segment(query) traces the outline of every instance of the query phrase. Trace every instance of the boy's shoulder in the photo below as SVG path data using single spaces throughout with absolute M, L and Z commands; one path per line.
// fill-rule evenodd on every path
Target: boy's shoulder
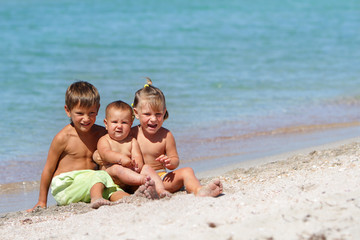
M 95 124 L 94 123 L 92 130 L 96 133 L 101 135 L 102 136 L 103 136 L 107 134 L 107 132 L 105 128 L 105 127 Z
M 65 141 L 71 137 L 78 136 L 78 134 L 76 130 L 72 124 L 68 124 L 62 129 L 58 132 L 54 138 L 55 140 L 60 141 Z M 105 127 L 94 124 L 91 130 L 91 135 L 92 135 L 97 138 L 99 138 L 103 136 L 107 133 Z
M 107 132 L 105 128 L 105 127 L 94 124 L 91 131 L 91 136 L 89 136 L 89 137 L 97 142 L 98 142 L 98 140 L 107 134 Z
M 69 124 L 64 127 L 56 134 L 55 138 L 61 138 L 59 139 L 65 138 L 71 136 L 69 135 L 77 134 L 75 128 L 70 124 Z
M 53 146 L 65 146 L 68 142 L 70 138 L 77 135 L 77 133 L 74 128 L 71 124 L 69 124 L 64 127 L 54 136 L 52 144 L 56 144 Z

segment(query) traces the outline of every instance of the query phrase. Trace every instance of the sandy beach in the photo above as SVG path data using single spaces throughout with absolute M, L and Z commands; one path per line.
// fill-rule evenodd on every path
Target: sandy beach
M 224 183 L 224 194 L 216 198 L 198 198 L 184 192 L 175 193 L 172 198 L 152 201 L 141 198 L 130 198 L 117 205 L 102 207 L 96 210 L 91 209 L 88 204 L 80 203 L 62 207 L 54 206 L 31 213 L 22 212 L 8 213 L 0 218 L 0 239 L 186 239 L 342 239 L 360 239 L 360 184 L 360 139 L 350 139 L 344 142 L 304 149 L 300 151 L 262 159 L 201 174 L 201 180 L 204 185 L 216 176 Z

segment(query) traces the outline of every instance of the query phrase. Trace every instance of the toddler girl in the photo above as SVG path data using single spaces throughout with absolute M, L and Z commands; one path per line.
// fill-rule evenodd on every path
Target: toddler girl
M 144 158 L 144 162 L 152 167 L 159 175 L 164 183 L 165 189 L 172 193 L 177 191 L 184 187 L 188 193 L 192 193 L 197 196 L 210 196 L 215 197 L 222 193 L 222 184 L 218 178 L 214 180 L 206 186 L 202 186 L 196 177 L 192 168 L 188 167 L 182 168 L 175 170 L 179 165 L 179 158 L 174 137 L 168 129 L 162 127 L 163 121 L 169 117 L 166 107 L 165 97 L 161 90 L 153 86 L 151 81 L 148 77 L 148 82 L 143 88 L 138 90 L 135 94 L 133 105 L 135 115 L 141 124 L 132 128 L 132 134 L 137 140 Z M 174 170 L 169 172 L 167 170 Z

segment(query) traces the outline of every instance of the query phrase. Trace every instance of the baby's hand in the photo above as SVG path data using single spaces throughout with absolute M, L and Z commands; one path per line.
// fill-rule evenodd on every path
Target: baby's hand
M 131 168 L 133 167 L 133 163 L 131 159 L 128 157 L 124 155 L 120 158 L 122 159 L 119 161 L 122 166 L 124 167 Z
M 136 162 L 134 158 L 132 158 L 131 161 L 131 167 L 130 168 L 134 171 L 138 173 L 140 173 L 140 170 L 137 163 Z
M 100 155 L 97 150 L 96 150 L 93 155 L 93 161 L 97 164 L 101 166 L 104 165 L 104 161 L 102 160 Z
M 159 157 L 154 160 L 161 162 L 160 163 L 166 168 L 168 168 L 171 164 L 170 158 L 168 156 L 164 155 L 160 155 Z
M 141 171 L 141 170 L 138 165 L 135 161 L 134 159 L 133 162 L 133 170 L 138 173 L 142 172 Z

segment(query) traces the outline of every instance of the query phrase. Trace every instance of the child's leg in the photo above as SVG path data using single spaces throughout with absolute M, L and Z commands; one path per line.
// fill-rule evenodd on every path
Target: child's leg
M 163 182 L 160 177 L 149 165 L 145 164 L 142 168 L 141 173 L 142 174 L 150 176 L 151 178 L 155 183 L 156 190 L 159 195 L 160 198 L 167 197 L 167 196 L 170 197 L 171 195 L 171 193 L 165 189 L 164 183 Z
M 167 176 L 163 179 L 164 183 L 165 189 L 171 192 L 175 192 L 182 188 L 181 187 L 185 186 L 185 188 L 188 193 L 192 193 L 197 196 L 211 196 L 215 197 L 222 193 L 222 183 L 217 179 L 214 180 L 206 186 L 202 186 L 199 181 L 196 177 L 194 172 L 192 168 L 186 167 L 174 171 L 166 175 Z
M 163 180 L 166 191 L 167 190 L 173 193 L 179 190 L 184 186 L 185 186 L 187 192 L 196 194 L 197 192 L 201 187 L 201 185 L 198 179 L 196 178 L 192 168 L 187 167 L 179 169 L 167 174 Z
M 118 164 L 113 164 L 112 166 L 107 168 L 106 170 L 112 178 L 115 184 L 122 186 L 124 185 L 137 186 L 143 185 L 146 181 L 146 175 L 140 174 L 128 168 L 122 166 Z
M 110 201 L 113 202 L 115 202 L 123 198 L 124 197 L 129 196 L 131 195 L 123 191 L 118 191 L 114 193 L 110 196 Z
M 123 191 L 118 191 L 113 193 L 110 197 L 110 201 L 103 198 L 102 194 L 104 190 L 105 187 L 103 183 L 97 182 L 99 183 L 94 184 L 92 188 L 90 190 L 91 202 L 90 206 L 95 209 L 97 209 L 102 206 L 107 205 L 111 205 L 111 202 L 113 202 L 117 201 L 126 196 L 129 196 L 129 194 Z
M 207 197 L 205 196 L 215 197 L 221 194 L 223 190 L 223 187 L 221 181 L 218 179 L 213 179 L 208 185 L 204 186 L 203 186 L 199 189 L 195 195 L 201 197 Z
M 91 205 L 90 205 L 91 207 L 96 209 L 104 205 L 108 205 L 112 204 L 107 200 L 103 198 L 102 194 L 105 187 L 103 183 L 97 182 L 99 183 L 94 184 L 92 188 L 90 189 Z
M 142 197 L 144 197 L 151 200 L 158 199 L 159 197 L 158 193 L 156 192 L 155 183 L 148 175 L 146 178 L 146 182 L 142 185 L 138 187 L 138 189 L 134 192 L 133 196 Z M 127 193 L 122 191 L 116 191 L 118 192 L 113 193 L 110 198 L 110 201 L 115 202 L 126 196 L 131 196 Z
M 149 177 L 151 176 L 147 176 L 146 181 L 146 183 L 142 185 L 135 191 L 134 195 L 137 196 L 143 197 L 154 200 L 159 198 L 159 196 L 156 190 L 155 182 Z

